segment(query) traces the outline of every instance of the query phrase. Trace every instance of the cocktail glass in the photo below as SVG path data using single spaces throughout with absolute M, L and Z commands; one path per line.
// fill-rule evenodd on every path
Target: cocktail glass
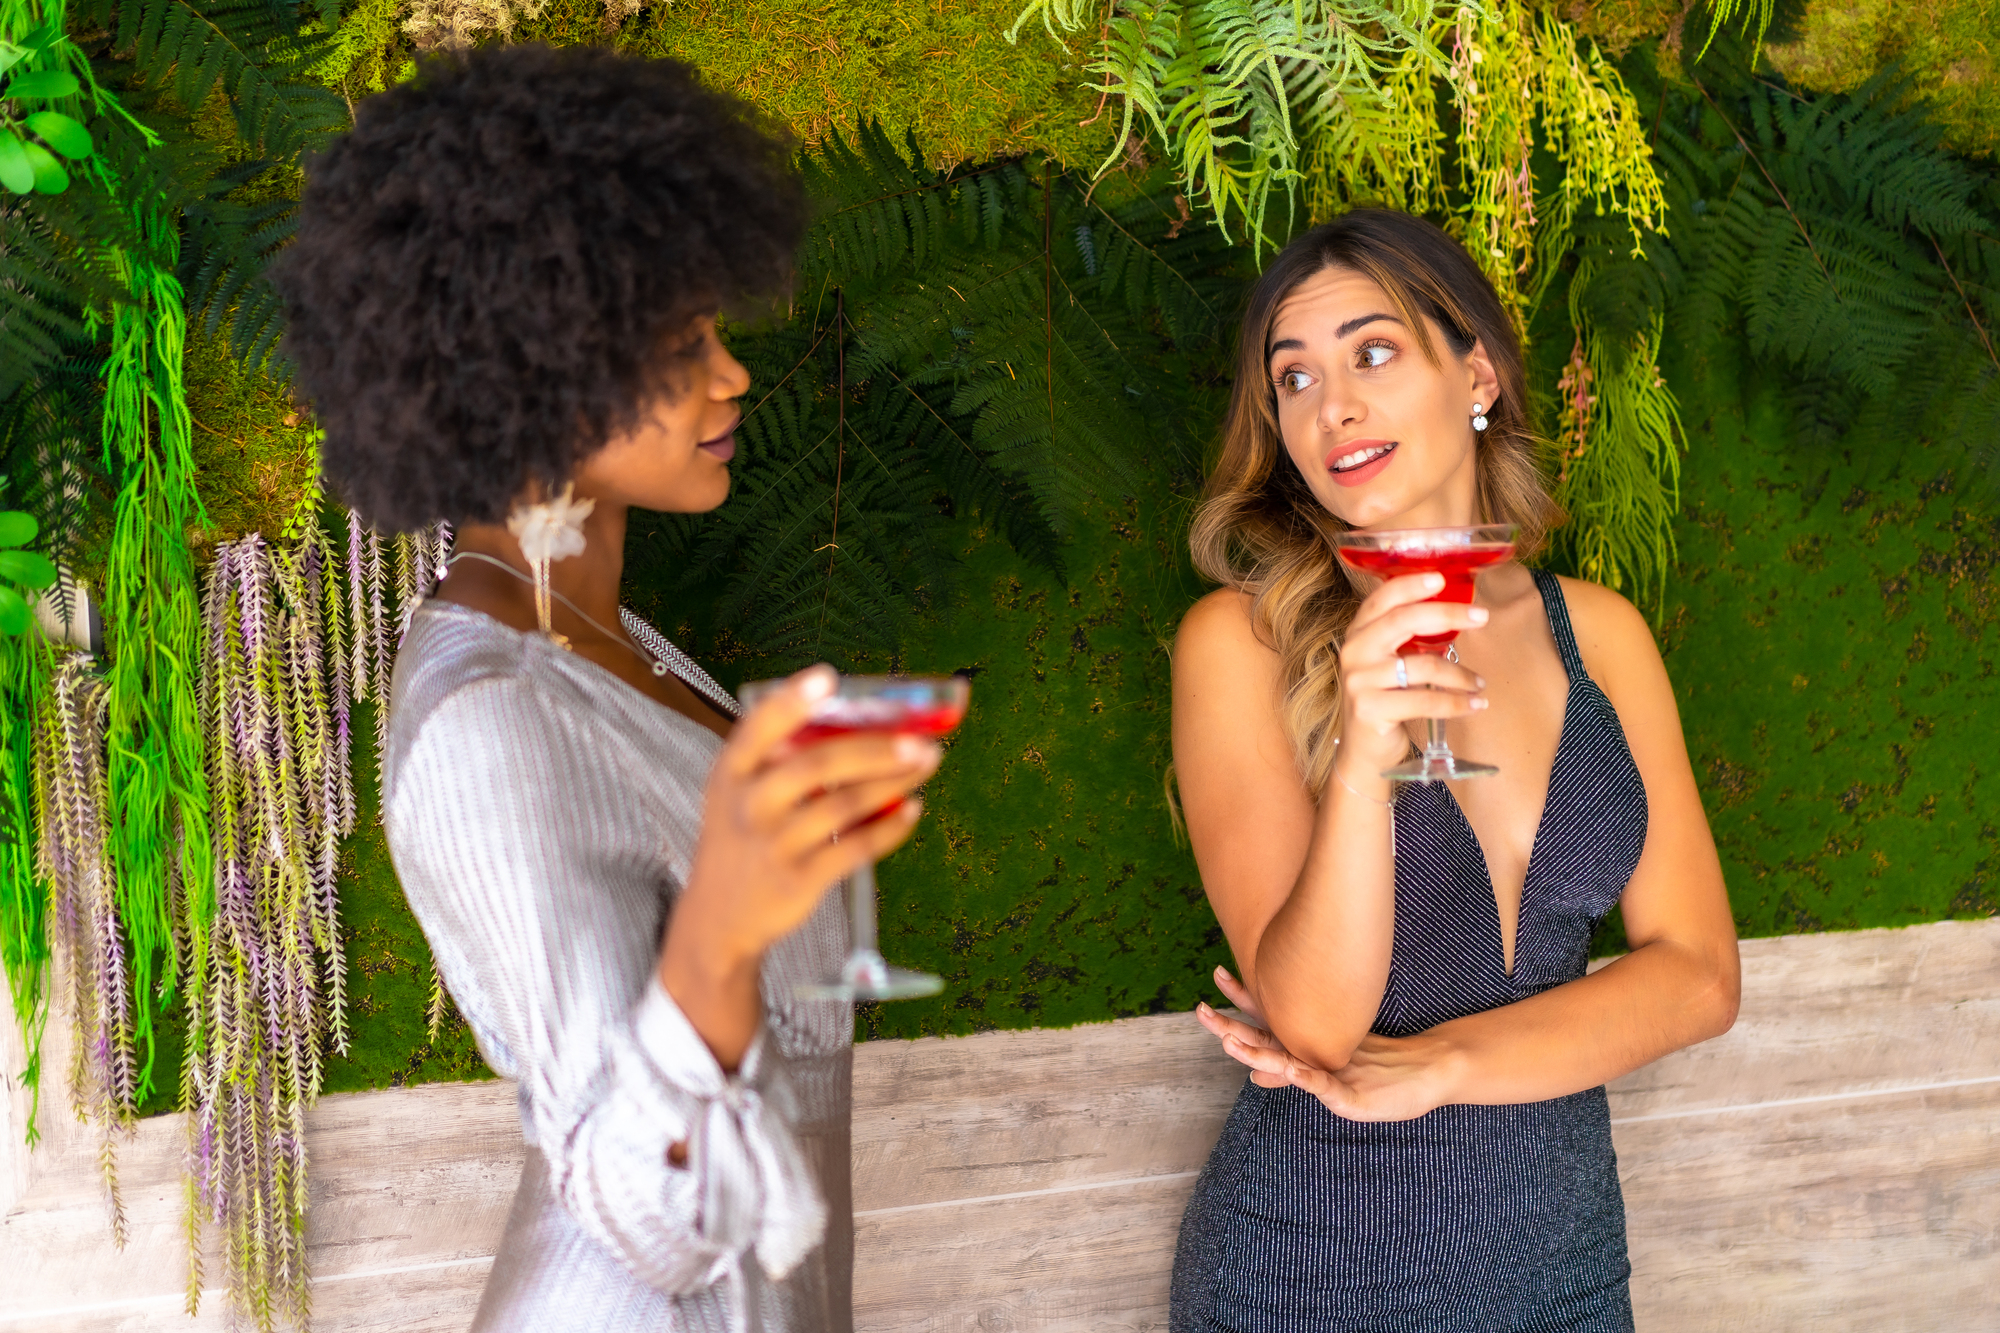
M 793 739 L 801 745 L 862 732 L 888 732 L 942 737 L 954 730 L 966 713 L 970 682 L 961 677 L 842 676 L 836 692 L 820 702 Z M 878 949 L 877 890 L 873 863 L 857 868 L 849 878 L 847 888 L 851 928 L 851 950 L 838 975 L 794 987 L 801 998 L 845 1000 L 887 1000 L 935 995 L 944 987 L 941 977 L 888 964 Z M 780 681 L 748 683 L 738 692 L 746 710 Z M 888 815 L 901 805 L 900 799 L 871 816 L 871 821 Z
M 1509 560 L 1514 552 L 1515 525 L 1502 524 L 1426 529 L 1345 532 L 1333 538 L 1340 559 L 1351 567 L 1383 579 L 1434 572 L 1444 576 L 1445 588 L 1428 600 L 1469 604 L 1473 598 L 1477 571 Z M 1428 719 L 1427 743 L 1419 756 L 1382 772 L 1382 776 L 1396 781 L 1423 782 L 1455 780 L 1496 775 L 1496 766 L 1460 758 L 1449 749 L 1443 719 Z M 1410 638 L 1398 648 L 1399 655 L 1422 654 L 1447 655 L 1457 630 Z

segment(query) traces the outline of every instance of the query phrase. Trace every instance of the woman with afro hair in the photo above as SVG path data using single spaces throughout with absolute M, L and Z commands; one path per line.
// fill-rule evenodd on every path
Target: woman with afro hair
M 353 129 L 308 166 L 297 237 L 275 270 L 290 320 L 284 348 L 324 431 L 323 470 L 332 489 L 381 530 L 450 521 L 457 537 L 449 575 L 413 614 L 396 666 L 382 778 L 384 822 L 397 871 L 450 991 L 493 1069 L 517 1082 L 527 1161 L 474 1326 L 478 1330 L 841 1330 L 851 1327 L 850 1010 L 792 998 L 793 983 L 835 971 L 848 946 L 834 882 L 906 838 L 919 806 L 862 823 L 926 779 L 940 759 L 931 741 L 863 735 L 794 750 L 786 739 L 834 682 L 828 668 L 810 668 L 749 716 L 679 650 L 619 605 L 623 542 L 630 508 L 702 513 L 724 502 L 747 374 L 716 337 L 718 311 L 782 288 L 802 227 L 803 201 L 783 137 L 673 63 L 522 44 L 428 61 L 409 82 L 360 105 Z

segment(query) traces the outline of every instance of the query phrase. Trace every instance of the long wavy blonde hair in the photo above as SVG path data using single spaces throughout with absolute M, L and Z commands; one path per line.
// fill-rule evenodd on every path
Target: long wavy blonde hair
M 1193 519 L 1190 540 L 1194 565 L 1209 579 L 1250 595 L 1253 629 L 1280 654 L 1285 688 L 1280 714 L 1303 780 L 1317 796 L 1332 770 L 1340 704 L 1339 651 L 1361 597 L 1330 544 L 1333 536 L 1349 528 L 1316 499 L 1284 448 L 1268 366 L 1272 325 L 1282 304 L 1304 281 L 1329 268 L 1349 269 L 1378 283 L 1432 364 L 1442 364 L 1425 317 L 1443 331 L 1451 353 L 1462 359 L 1481 342 L 1499 381 L 1498 402 L 1485 409 L 1490 426 L 1476 438 L 1479 522 L 1518 524 L 1517 552 L 1526 559 L 1538 554 L 1563 514 L 1548 493 L 1538 461 L 1539 446 L 1527 416 L 1523 359 L 1518 334 L 1489 281 L 1460 245 L 1427 220 L 1391 210 L 1359 209 L 1301 235 L 1275 258 L 1252 291 L 1241 330 L 1236 377 L 1220 454 Z

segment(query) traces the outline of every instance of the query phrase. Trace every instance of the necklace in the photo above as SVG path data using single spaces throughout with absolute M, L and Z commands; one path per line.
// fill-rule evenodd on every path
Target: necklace
M 603 636 L 625 647 L 645 662 L 655 677 L 666 677 L 670 669 L 666 661 L 640 648 L 627 633 L 613 634 L 563 594 L 551 588 L 548 593 Z M 465 551 L 454 554 L 446 563 L 448 567 L 463 559 L 475 559 L 502 569 L 524 582 L 534 583 L 533 579 L 506 562 L 480 552 Z M 562 646 L 568 648 L 567 639 L 562 639 Z

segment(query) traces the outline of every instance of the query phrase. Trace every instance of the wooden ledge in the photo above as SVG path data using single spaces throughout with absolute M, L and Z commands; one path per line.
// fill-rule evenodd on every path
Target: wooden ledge
M 1614 1128 L 1628 1206 L 1639 1326 L 1643 1330 L 1862 1333 L 2000 1328 L 2000 919 L 1746 942 L 1743 1014 L 1730 1034 L 1642 1069 L 1611 1087 Z M 864 1044 L 856 1054 L 857 1327 L 871 1333 L 1003 1329 L 1044 1332 L 1163 1327 L 1167 1276 L 1180 1211 L 1242 1078 L 1189 1015 L 1164 1015 L 1072 1029 Z M 520 1165 L 513 1085 L 489 1082 L 325 1097 L 310 1117 L 315 1326 L 320 1332 L 457 1330 L 468 1326 Z M 25 1100 L 10 1080 L 0 1172 L 0 1243 L 9 1279 L 0 1293 L 0 1333 L 222 1329 L 220 1292 L 192 1323 L 181 1313 L 180 1118 L 150 1119 L 119 1150 L 132 1242 L 122 1256 L 109 1245 L 92 1136 L 67 1120 L 59 1096 L 44 1100 L 45 1145 L 30 1156 L 18 1146 Z

